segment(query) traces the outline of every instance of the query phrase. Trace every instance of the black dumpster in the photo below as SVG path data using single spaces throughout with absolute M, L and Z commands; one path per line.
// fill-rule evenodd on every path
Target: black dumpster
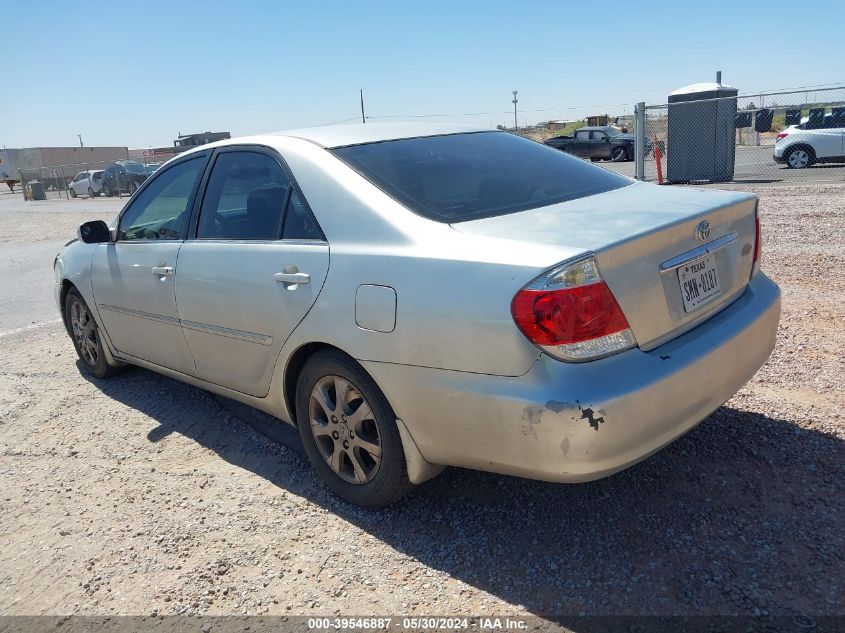
M 668 97 L 667 181 L 672 182 L 683 182 L 698 181 L 721 182 L 733 180 L 735 160 L 736 98 L 738 89 L 718 83 L 693 84 L 674 91 Z

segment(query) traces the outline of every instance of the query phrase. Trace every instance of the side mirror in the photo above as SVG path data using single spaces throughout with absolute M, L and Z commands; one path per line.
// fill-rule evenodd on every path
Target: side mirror
M 109 228 L 105 222 L 100 220 L 86 222 L 81 224 L 78 230 L 79 239 L 83 242 L 88 244 L 105 243 L 111 241 L 111 237 Z

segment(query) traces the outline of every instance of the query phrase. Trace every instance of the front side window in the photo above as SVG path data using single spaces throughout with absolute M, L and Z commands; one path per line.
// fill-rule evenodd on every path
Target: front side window
M 336 148 L 330 151 L 371 182 L 410 210 L 434 221 L 452 223 L 528 210 L 601 193 L 631 185 L 631 180 L 539 143 L 504 132 L 476 132 L 371 143 Z
M 592 135 L 592 140 L 601 141 L 603 141 L 607 139 L 607 135 L 602 132 L 598 131 L 594 131 L 590 134 Z
M 205 162 L 204 157 L 197 157 L 174 165 L 151 180 L 121 217 L 119 227 L 119 240 L 180 240 L 185 238 L 190 212 L 189 206 L 198 180 Z
M 284 210 L 290 188 L 290 181 L 276 160 L 264 153 L 244 151 L 222 152 L 216 160 L 208 183 L 200 214 L 197 238 L 206 239 L 276 240 L 280 237 Z
M 588 140 L 589 138 L 589 131 L 577 131 L 575 137 L 576 140 Z

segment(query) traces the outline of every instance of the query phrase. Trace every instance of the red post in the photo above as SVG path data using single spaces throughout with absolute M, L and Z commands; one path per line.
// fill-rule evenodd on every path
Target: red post
M 656 163 L 658 182 L 658 184 L 663 184 L 663 178 L 661 158 L 661 154 L 656 133 L 653 136 L 653 151 Z

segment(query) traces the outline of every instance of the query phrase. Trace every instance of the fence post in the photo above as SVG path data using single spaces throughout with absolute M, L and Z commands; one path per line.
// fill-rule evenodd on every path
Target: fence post
M 638 180 L 644 180 L 645 139 L 645 103 L 641 102 L 635 105 L 635 177 Z

